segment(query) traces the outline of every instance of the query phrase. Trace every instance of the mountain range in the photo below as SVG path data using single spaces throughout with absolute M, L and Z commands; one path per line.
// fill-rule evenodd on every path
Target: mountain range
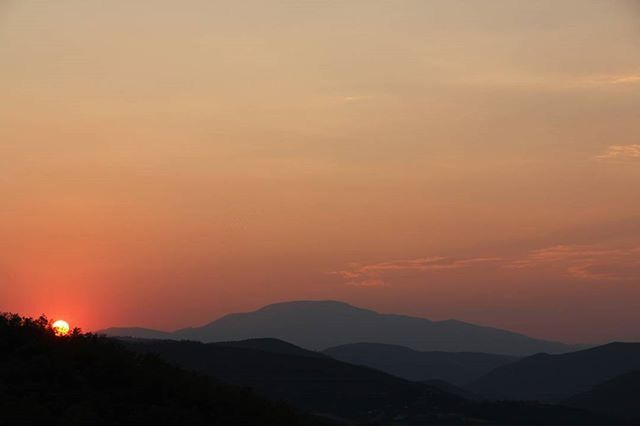
M 534 400 L 548 402 L 560 402 L 576 394 L 586 392 L 605 381 L 635 370 L 640 370 L 640 343 L 624 343 L 616 342 L 588 349 L 559 355 L 537 354 L 497 368 L 467 386 L 471 391 L 493 399 Z
M 325 349 L 323 353 L 336 359 L 353 364 L 371 367 L 405 379 L 415 381 L 442 380 L 460 386 L 466 385 L 500 366 L 516 361 L 519 358 L 512 356 L 470 352 L 417 351 L 403 346 L 373 343 L 356 343 Z
M 279 342 L 272 339 L 262 339 L 246 342 L 206 343 L 187 341 L 127 339 L 122 341 L 128 349 L 135 352 L 152 354 L 172 364 L 202 373 L 233 385 L 248 387 L 273 400 L 283 400 L 315 413 L 328 414 L 342 418 L 360 418 L 381 416 L 392 417 L 403 414 L 407 405 L 426 413 L 437 411 L 455 411 L 464 399 L 443 391 L 436 387 L 404 380 L 373 369 L 352 365 L 300 348 L 294 350 L 285 342 Z
M 66 336 L 57 335 L 46 318 L 32 319 L 4 313 L 0 318 L 0 425 L 41 424 L 48 419 L 63 420 L 63 424 L 207 424 L 255 426 L 301 424 L 368 426 L 477 425 L 638 425 L 638 405 L 640 344 L 617 343 L 561 355 L 540 354 L 513 360 L 509 356 L 472 353 L 422 352 L 400 347 L 367 344 L 346 346 L 347 351 L 369 349 L 381 356 L 389 350 L 397 367 L 410 358 L 433 360 L 445 370 L 469 363 L 485 370 L 489 363 L 503 363 L 468 386 L 458 386 L 436 379 L 417 381 L 407 380 L 370 367 L 343 362 L 328 355 L 346 350 L 344 346 L 323 352 L 311 351 L 274 338 L 261 338 L 213 343 L 124 337 L 110 338 L 75 331 Z M 556 392 L 549 401 L 535 401 L 540 390 Z M 496 389 L 502 391 L 501 401 L 493 401 L 485 397 L 496 397 Z
M 563 405 L 589 410 L 603 414 L 640 420 L 640 370 L 635 371 L 631 371 L 599 384 L 590 390 L 576 395 L 564 401 Z
M 600 417 L 582 410 L 533 402 L 493 402 L 483 401 L 463 390 L 445 382 L 432 381 L 427 383 L 412 382 L 369 368 L 346 363 L 272 339 L 254 339 L 250 341 L 211 343 L 186 341 L 119 338 L 127 349 L 134 352 L 151 355 L 176 366 L 215 378 L 232 385 L 246 387 L 271 400 L 283 401 L 316 416 L 320 416 L 347 424 L 370 425 L 418 426 L 427 424 L 448 426 L 459 425 L 557 425 L 578 424 L 582 425 L 627 424 L 610 417 Z
M 204 342 L 232 341 L 259 338 L 277 338 L 309 350 L 321 350 L 337 346 L 362 342 L 400 345 L 420 351 L 476 352 L 523 356 L 540 352 L 553 353 L 564 353 L 585 347 L 532 338 L 522 334 L 496 328 L 477 325 L 456 320 L 434 321 L 428 319 L 394 314 L 384 314 L 336 301 L 294 301 L 269 305 L 252 312 L 229 314 L 201 327 L 186 328 L 170 332 L 139 328 L 110 328 L 97 332 L 103 335 L 161 339 L 188 340 Z
M 325 418 L 313 416 L 289 405 L 269 400 L 245 389 L 222 383 L 216 378 L 177 368 L 155 357 L 144 356 L 125 350 L 119 342 L 103 337 L 75 332 L 63 337 L 56 335 L 45 317 L 34 319 L 0 313 L 0 426 L 31 425 L 99 426 L 120 425 L 254 426 L 345 426 Z

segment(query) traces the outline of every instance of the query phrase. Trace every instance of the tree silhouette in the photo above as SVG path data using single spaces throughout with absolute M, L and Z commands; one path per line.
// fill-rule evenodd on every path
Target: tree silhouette
M 67 425 L 148 424 L 195 425 L 279 425 L 327 425 L 333 423 L 303 414 L 284 404 L 265 400 L 249 390 L 218 383 L 212 379 L 174 367 L 153 356 L 131 353 L 114 340 L 81 331 L 78 327 L 65 336 L 56 336 L 47 317 L 43 315 L 34 319 L 8 313 L 0 314 L 0 425 L 58 423 Z

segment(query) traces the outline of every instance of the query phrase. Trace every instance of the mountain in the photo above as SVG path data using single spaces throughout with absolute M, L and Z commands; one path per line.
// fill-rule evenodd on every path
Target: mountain
M 616 377 L 598 385 L 586 392 L 575 395 L 562 403 L 565 405 L 608 415 L 637 419 L 640 423 L 640 371 L 632 371 Z
M 173 364 L 218 378 L 228 383 L 246 386 L 273 400 L 282 400 L 303 409 L 352 424 L 365 425 L 421 426 L 426 424 L 443 426 L 480 424 L 489 426 L 526 425 L 558 425 L 576 424 L 585 425 L 620 424 L 614 420 L 576 409 L 521 402 L 495 403 L 469 401 L 445 389 L 454 386 L 441 383 L 431 385 L 407 381 L 370 368 L 352 365 L 322 356 L 294 355 L 271 352 L 272 344 L 267 345 L 267 351 L 224 344 L 183 341 L 150 341 L 126 339 L 125 344 L 130 350 L 156 356 Z
M 519 359 L 513 356 L 466 352 L 429 352 L 417 351 L 403 346 L 373 343 L 357 343 L 330 348 L 323 351 L 323 353 L 336 359 L 353 364 L 368 366 L 408 380 L 416 381 L 441 380 L 461 386 L 465 385 L 498 367 Z
M 113 327 L 105 330 L 101 330 L 95 333 L 108 336 L 131 337 L 145 339 L 171 339 L 173 335 L 169 332 L 166 332 L 152 329 L 136 327 L 129 328 L 119 327 Z
M 219 342 L 215 343 L 220 346 L 224 346 L 245 349 L 250 349 L 278 354 L 303 356 L 317 358 L 326 358 L 326 355 L 319 352 L 307 350 L 281 340 L 272 338 L 257 338 L 239 341 Z
M 528 403 L 474 403 L 424 384 L 409 382 L 368 368 L 350 365 L 322 356 L 295 355 L 276 353 L 272 349 L 292 348 L 273 342 L 248 342 L 252 346 L 263 346 L 265 351 L 224 345 L 182 341 L 158 341 L 127 338 L 120 340 L 74 331 L 68 336 L 56 336 L 46 318 L 34 320 L 11 314 L 0 314 L 0 422 L 1 426 L 52 424 L 76 425 L 153 424 L 243 426 L 326 426 L 340 424 L 378 426 L 443 426 L 484 424 L 488 426 L 527 425 L 579 425 L 623 424 L 612 419 L 575 409 Z M 297 405 L 328 414 L 323 416 L 313 415 L 282 401 L 273 401 L 284 397 Z M 227 380 L 254 386 L 255 390 L 222 383 L 214 374 Z M 348 415 L 348 422 L 328 418 Z
M 253 312 L 230 314 L 202 327 L 182 329 L 169 334 L 171 339 L 182 339 L 206 342 L 229 341 L 256 338 L 278 338 L 307 349 L 318 350 L 351 343 L 366 342 L 400 345 L 423 351 L 478 352 L 514 355 L 528 355 L 539 352 L 560 353 L 576 350 L 574 346 L 531 338 L 524 335 L 495 328 L 475 325 L 455 320 L 433 321 L 427 319 L 393 314 L 383 314 L 334 301 L 297 301 L 269 305 Z M 108 329 L 99 332 L 111 336 L 145 337 L 137 334 L 136 329 Z
M 56 336 L 45 317 L 35 320 L 11 314 L 0 314 L 0 425 L 128 425 L 148 425 L 286 426 L 330 425 L 334 422 L 305 414 L 285 404 L 271 402 L 245 389 L 220 383 L 212 378 L 179 369 L 158 359 L 129 352 L 114 340 L 77 332 L 65 337 Z
M 589 349 L 560 355 L 539 354 L 499 367 L 474 382 L 467 389 L 490 398 L 503 399 L 534 400 L 552 402 L 558 402 L 578 393 L 588 391 L 599 383 L 630 371 L 640 369 L 640 343 L 613 343 Z
M 459 387 L 443 380 L 433 379 L 420 382 L 427 385 L 432 386 L 443 391 L 460 397 L 470 401 L 485 401 L 485 398 L 469 391 L 461 387 Z
M 393 417 L 402 412 L 407 404 L 419 405 L 428 413 L 436 407 L 456 407 L 463 400 L 430 386 L 406 381 L 376 370 L 344 363 L 327 357 L 304 354 L 286 354 L 249 348 L 241 342 L 237 345 L 183 341 L 158 341 L 126 340 L 125 345 L 133 351 L 153 354 L 168 362 L 212 376 L 231 384 L 251 387 L 261 394 L 275 400 L 285 400 L 307 410 L 348 418 L 366 418 L 376 411 L 387 417 Z

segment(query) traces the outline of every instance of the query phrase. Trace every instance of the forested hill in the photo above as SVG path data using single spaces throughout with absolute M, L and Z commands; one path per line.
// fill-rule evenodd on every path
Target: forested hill
M 255 395 L 249 390 L 221 384 L 212 379 L 171 366 L 155 357 L 131 353 L 110 339 L 76 331 L 65 337 L 55 336 L 46 318 L 32 319 L 10 314 L 0 314 L 0 425 L 34 425 L 49 424 L 82 425 L 148 424 L 246 426 L 329 425 L 334 423 L 303 414 L 286 405 L 272 402 Z

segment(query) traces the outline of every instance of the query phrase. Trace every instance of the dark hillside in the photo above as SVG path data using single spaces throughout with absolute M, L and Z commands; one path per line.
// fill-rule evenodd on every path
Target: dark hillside
M 274 425 L 313 425 L 328 424 L 321 420 L 308 417 L 285 405 L 271 402 L 255 395 L 251 391 L 218 383 L 210 378 L 176 368 L 152 356 L 131 353 L 112 340 L 75 331 L 68 337 L 56 337 L 44 317 L 34 320 L 4 313 L 0 318 L 0 425 L 46 424 L 87 425 L 144 424 L 199 425 Z
M 596 386 L 592 389 L 586 392 L 575 395 L 564 402 L 565 405 L 610 415 L 636 419 L 640 425 L 640 371 L 633 371 L 607 381 Z
M 441 380 L 460 386 L 464 386 L 496 368 L 517 360 L 517 357 L 493 354 L 466 352 L 459 352 L 419 351 L 403 346 L 374 343 L 358 343 L 334 347 L 324 350 L 323 353 L 336 359 L 354 364 L 371 367 L 405 379 L 414 381 Z
M 490 398 L 501 399 L 534 400 L 549 402 L 559 402 L 575 394 L 588 391 L 601 382 L 631 371 L 640 369 L 640 343 L 625 343 L 617 342 L 585 350 L 559 355 L 539 354 L 499 367 L 477 380 L 468 387 L 471 391 Z
M 368 368 L 349 364 L 326 357 L 314 357 L 276 353 L 221 345 L 216 343 L 209 344 L 185 341 L 153 341 L 129 340 L 126 344 L 131 350 L 155 354 L 165 360 L 185 368 L 189 368 L 232 384 L 251 387 L 261 394 L 277 400 L 286 400 L 300 407 L 316 412 L 357 419 L 367 417 L 373 412 L 400 413 L 406 405 L 419 405 L 426 410 L 435 407 L 453 409 L 462 403 L 462 399 L 431 386 L 411 382 Z
M 547 425 L 613 425 L 617 423 L 608 418 L 602 418 L 581 410 L 533 403 L 510 402 L 504 403 L 485 403 L 468 400 L 463 397 L 464 391 L 452 392 L 452 386 L 440 383 L 434 385 L 407 381 L 373 369 L 349 364 L 326 357 L 315 357 L 280 354 L 258 350 L 195 342 L 127 340 L 127 346 L 133 350 L 155 354 L 172 363 L 210 375 L 230 383 L 252 387 L 261 395 L 277 399 L 283 399 L 299 407 L 310 411 L 347 419 L 357 424 L 385 426 L 464 425 Z
M 326 358 L 327 356 L 321 353 L 304 349 L 279 339 L 271 338 L 257 338 L 245 340 L 222 342 L 216 342 L 217 345 L 231 347 L 249 349 L 286 355 L 291 355 L 304 356 L 318 358 Z

